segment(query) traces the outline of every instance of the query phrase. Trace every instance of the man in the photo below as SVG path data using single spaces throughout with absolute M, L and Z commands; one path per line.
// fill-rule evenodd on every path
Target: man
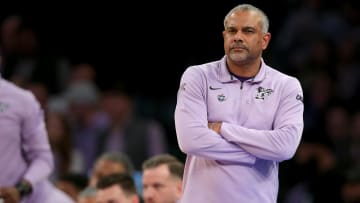
M 175 112 L 175 124 L 178 141 L 181 150 L 187 154 L 182 198 L 182 202 L 211 203 L 232 203 L 237 202 L 268 203 L 276 203 L 278 191 L 278 164 L 282 161 L 292 158 L 299 144 L 303 129 L 303 112 L 304 108 L 302 87 L 297 79 L 279 72 L 266 64 L 262 57 L 262 53 L 267 47 L 272 35 L 268 32 L 269 22 L 267 16 L 259 9 L 251 5 L 243 4 L 235 7 L 225 16 L 223 32 L 225 55 L 222 59 L 201 65 L 189 67 L 182 75 Z
M 77 203 L 96 203 L 96 187 L 88 187 L 86 188 L 80 192 L 78 196 L 77 197 Z
M 96 189 L 97 189 L 96 196 L 96 203 L 139 203 L 140 199 L 137 193 L 134 181 L 130 175 L 125 173 L 117 173 L 111 174 L 103 177 L 97 182 Z
M 114 173 L 127 173 L 131 175 L 134 173 L 134 169 L 133 164 L 129 157 L 125 154 L 118 152 L 106 152 L 101 155 L 96 161 L 90 176 L 89 186 L 94 187 L 96 186 L 98 180 L 102 178 L 104 176 Z
M 76 201 L 81 191 L 83 191 L 88 185 L 88 178 L 85 174 L 79 173 L 68 173 L 60 176 L 55 180 L 54 179 L 54 184 L 57 188 L 61 190 L 67 194 L 75 201 Z
M 73 203 L 74 201 L 64 193 L 56 188 L 48 179 L 53 169 L 53 158 L 44 122 L 43 113 L 39 103 L 31 92 L 20 88 L 14 84 L 0 77 L 0 157 L 0 169 L 1 173 L 0 180 L 0 199 L 2 198 L 5 203 L 36 203 L 40 202 L 65 203 Z
M 93 170 L 91 172 L 90 176 L 89 187 L 95 187 L 97 183 L 97 181 L 103 177 L 104 176 L 109 175 L 115 173 L 126 173 L 130 174 L 135 182 L 136 188 L 138 193 L 141 194 L 142 190 L 141 177 L 141 171 L 136 171 L 133 164 L 132 160 L 129 158 L 127 154 L 119 152 L 105 152 L 99 157 L 98 157 L 94 164 Z
M 102 105 L 101 107 L 108 116 L 109 120 L 109 128 L 103 132 L 101 139 L 98 142 L 99 151 L 104 152 L 122 152 L 127 154 L 134 164 L 134 169 L 137 171 L 141 171 L 141 164 L 150 156 L 166 152 L 168 151 L 165 127 L 159 122 L 153 119 L 146 118 L 138 115 L 136 111 L 136 101 L 134 93 L 125 85 L 117 82 L 109 86 L 109 88 L 104 89 L 102 95 Z
M 184 164 L 175 157 L 169 154 L 159 154 L 161 155 L 156 155 L 146 160 L 143 164 L 143 175 L 142 179 L 143 185 L 143 198 L 145 203 L 174 203 L 178 202 L 181 198 L 182 194 L 182 180 L 184 169 Z

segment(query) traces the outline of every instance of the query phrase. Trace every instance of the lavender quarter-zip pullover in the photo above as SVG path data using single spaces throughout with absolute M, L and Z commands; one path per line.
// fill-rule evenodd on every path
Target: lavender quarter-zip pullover
M 278 191 L 278 172 L 279 162 L 292 158 L 300 142 L 303 129 L 303 114 L 304 108 L 302 87 L 296 78 L 286 75 L 266 65 L 263 60 L 258 74 L 252 79 L 242 82 L 230 74 L 226 66 L 226 55 L 221 60 L 187 68 L 181 78 L 175 113 L 175 125 L 179 147 L 187 156 L 185 166 L 182 203 L 251 203 L 276 203 Z M 222 122 L 220 134 L 208 128 L 208 122 Z
M 38 102 L 31 92 L 20 88 L 8 81 L 0 77 L 0 169 L 1 173 L 0 178 L 0 187 L 13 186 L 22 179 L 28 180 L 33 185 L 33 193 L 24 199 L 22 202 L 37 203 L 43 203 L 48 202 L 50 195 L 52 203 L 60 202 L 67 203 L 72 201 L 60 191 L 57 191 L 47 179 L 53 169 L 53 155 L 49 144 L 47 132 L 45 127 L 44 114 Z

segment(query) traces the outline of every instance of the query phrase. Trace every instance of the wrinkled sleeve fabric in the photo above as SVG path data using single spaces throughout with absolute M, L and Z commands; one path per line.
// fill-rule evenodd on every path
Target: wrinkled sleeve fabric
M 228 123 L 222 123 L 220 134 L 227 140 L 240 146 L 253 155 L 259 158 L 269 160 L 280 161 L 287 160 L 293 157 L 300 142 L 303 129 L 303 115 L 304 107 L 302 99 L 302 95 L 303 95 L 301 86 L 298 80 L 294 78 L 289 78 L 283 86 L 280 100 L 273 125 L 273 129 L 269 130 L 262 130 L 250 129 L 239 125 Z
M 50 145 L 48 139 L 47 131 L 45 126 L 44 113 L 35 97 L 29 92 L 27 92 L 28 94 L 25 100 L 26 109 L 24 107 L 24 114 L 22 122 L 22 129 L 21 134 L 22 144 L 22 148 L 25 159 L 28 163 L 29 167 L 25 173 L 24 178 L 31 182 L 33 185 L 44 179 L 48 178 L 52 171 L 54 166 L 52 153 Z
M 206 79 L 206 74 L 194 66 L 188 68 L 184 73 L 180 81 L 180 87 L 178 91 L 176 108 L 175 111 L 175 125 L 178 142 L 180 148 L 184 153 L 209 159 L 219 161 L 227 161 L 233 163 L 237 163 L 251 165 L 255 163 L 256 157 L 247 152 L 239 145 L 237 145 L 228 141 L 212 130 L 208 128 L 206 95 L 207 80 Z

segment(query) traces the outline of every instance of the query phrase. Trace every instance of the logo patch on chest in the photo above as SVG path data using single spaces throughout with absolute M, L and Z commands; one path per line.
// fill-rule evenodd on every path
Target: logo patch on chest
M 226 100 L 226 98 L 224 94 L 221 94 L 217 96 L 218 101 L 222 102 Z
M 257 99 L 261 99 L 264 100 L 266 96 L 272 95 L 270 94 L 274 92 L 274 90 L 270 89 L 266 89 L 262 87 L 258 87 L 257 90 L 257 94 L 255 98 Z

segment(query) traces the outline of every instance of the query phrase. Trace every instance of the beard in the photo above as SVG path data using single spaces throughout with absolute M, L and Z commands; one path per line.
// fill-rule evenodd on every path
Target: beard
M 235 51 L 231 51 L 229 52 L 229 56 L 230 60 L 237 64 L 241 64 L 245 62 L 245 60 L 246 62 L 248 58 L 248 54 L 245 50 L 241 52 Z
M 261 52 L 257 53 L 253 52 L 251 52 L 247 47 L 240 50 L 231 48 L 230 49 L 228 53 L 228 58 L 235 64 L 239 65 L 250 64 L 257 60 L 257 59 L 261 54 Z

